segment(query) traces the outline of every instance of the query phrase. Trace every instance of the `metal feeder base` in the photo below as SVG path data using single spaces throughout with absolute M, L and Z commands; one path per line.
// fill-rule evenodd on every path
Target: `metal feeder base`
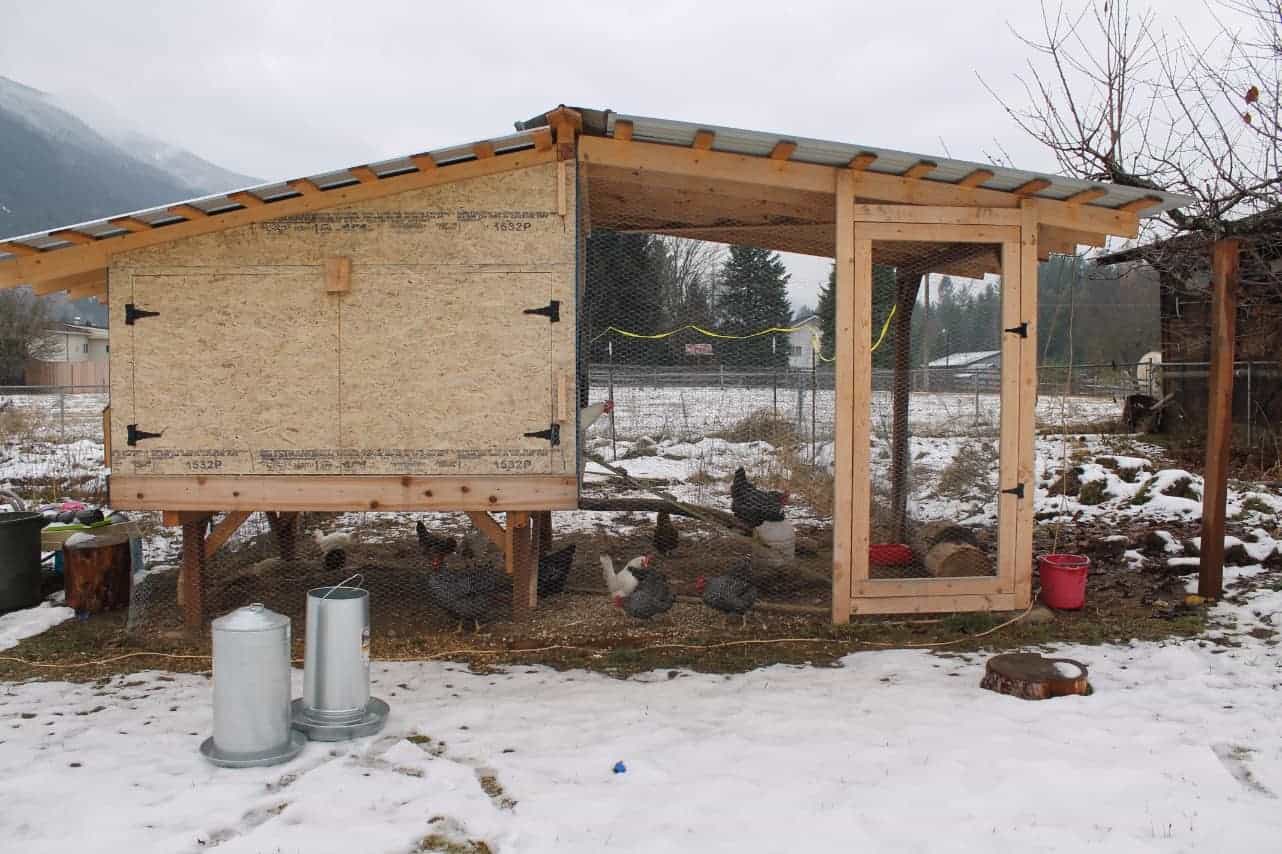
M 304 707 L 302 698 L 292 700 L 292 726 L 312 741 L 342 741 L 374 735 L 382 729 L 386 722 L 390 710 L 387 702 L 372 696 L 366 706 L 364 714 L 359 720 L 339 723 L 312 715 L 308 709 Z
M 208 761 L 220 767 L 237 768 L 268 766 L 282 763 L 297 757 L 305 746 L 308 740 L 304 734 L 291 729 L 290 739 L 287 745 L 256 754 L 228 754 L 220 752 L 216 747 L 212 736 L 206 739 L 200 746 L 200 751 Z

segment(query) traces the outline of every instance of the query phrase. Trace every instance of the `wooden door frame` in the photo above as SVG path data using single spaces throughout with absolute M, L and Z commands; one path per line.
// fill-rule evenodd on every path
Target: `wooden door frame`
M 1035 491 L 1034 464 L 1036 380 L 1037 233 L 1039 225 L 1036 206 L 1028 203 L 1017 210 L 928 206 L 854 204 L 852 178 L 839 173 L 836 202 L 837 351 L 836 356 L 834 534 L 832 622 L 847 623 L 851 614 L 908 613 L 974 610 L 1007 610 L 1027 606 L 1031 597 L 1032 517 Z M 997 577 L 987 578 L 876 580 L 869 578 L 871 503 L 868 489 L 856 486 L 869 483 L 872 303 L 872 244 L 874 240 L 939 241 L 995 244 L 1000 247 L 1002 274 L 1002 328 L 1011 329 L 1026 323 L 1026 337 L 1004 333 L 1002 347 L 999 490 L 1023 483 L 1024 497 L 999 492 L 999 545 Z

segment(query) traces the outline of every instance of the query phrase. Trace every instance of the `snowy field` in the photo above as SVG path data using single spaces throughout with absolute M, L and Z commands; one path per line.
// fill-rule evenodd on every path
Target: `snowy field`
M 627 680 L 527 666 L 483 675 L 449 663 L 374 663 L 374 692 L 391 702 L 392 714 L 382 735 L 344 744 L 310 744 L 299 759 L 275 768 L 232 770 L 213 768 L 196 751 L 211 727 L 210 684 L 204 677 L 150 672 L 87 685 L 53 682 L 0 685 L 0 839 L 14 852 L 238 852 L 402 854 L 423 850 L 515 852 L 687 851 L 780 852 L 845 849 L 884 852 L 1099 852 L 1276 851 L 1282 834 L 1282 720 L 1276 714 L 1282 671 L 1280 650 L 1245 633 L 1282 609 L 1282 594 L 1265 589 L 1246 604 L 1215 609 L 1241 646 L 1221 647 L 1197 641 L 1061 649 L 1089 666 L 1095 694 L 1034 703 L 979 690 L 984 656 L 939 656 L 908 650 L 848 655 L 837 668 L 772 667 L 729 677 L 668 670 Z
M 7 406 L 25 416 L 30 435 L 22 438 L 70 440 L 86 438 L 102 441 L 102 411 L 108 404 L 107 394 L 14 394 L 0 393 L 0 406 Z

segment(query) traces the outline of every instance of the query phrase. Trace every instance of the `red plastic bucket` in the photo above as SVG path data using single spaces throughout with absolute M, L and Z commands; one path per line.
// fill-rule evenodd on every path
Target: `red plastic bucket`
M 1045 604 L 1052 608 L 1062 610 L 1077 610 L 1084 606 L 1087 577 L 1091 561 L 1085 556 L 1069 554 L 1048 554 L 1039 557 L 1038 565 L 1041 582 L 1041 595 Z

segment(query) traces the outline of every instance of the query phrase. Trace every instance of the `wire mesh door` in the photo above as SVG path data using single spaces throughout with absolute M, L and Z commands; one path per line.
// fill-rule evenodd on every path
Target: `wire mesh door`
M 1019 392 L 1019 227 L 859 222 L 855 227 L 855 300 L 871 301 L 870 329 L 886 328 L 889 334 L 868 354 L 855 357 L 853 407 L 867 410 L 867 461 L 859 459 L 861 437 L 856 433 L 852 491 L 856 552 L 852 560 L 852 610 L 857 613 L 987 610 L 1014 606 Z M 868 305 L 855 306 L 855 330 Z M 863 346 L 857 331 L 853 346 Z

